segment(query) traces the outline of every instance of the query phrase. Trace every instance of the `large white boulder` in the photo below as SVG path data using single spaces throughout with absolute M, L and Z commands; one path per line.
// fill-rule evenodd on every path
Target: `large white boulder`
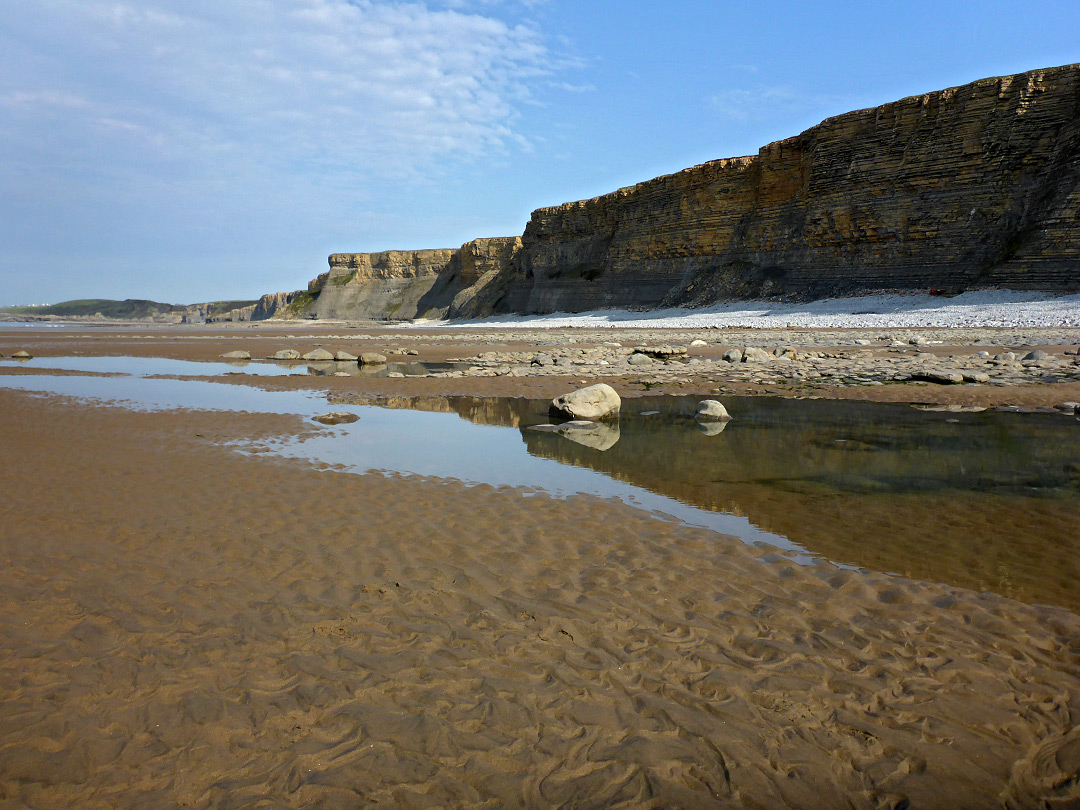
M 732 419 L 732 418 L 723 404 L 715 400 L 704 400 L 699 402 L 697 411 L 694 417 L 700 422 L 726 422 Z
M 621 406 L 621 400 L 615 389 L 601 382 L 555 398 L 552 402 L 551 411 L 557 415 L 570 419 L 594 421 L 604 419 L 614 419 L 618 417 Z

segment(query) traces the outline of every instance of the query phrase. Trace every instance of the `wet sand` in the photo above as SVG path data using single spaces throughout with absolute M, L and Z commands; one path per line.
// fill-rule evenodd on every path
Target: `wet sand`
M 1067 807 L 1080 800 L 1080 616 L 991 595 L 826 565 L 807 567 L 723 536 L 656 518 L 618 503 L 432 480 L 324 471 L 262 453 L 244 457 L 225 445 L 321 429 L 293 417 L 207 412 L 137 413 L 0 390 L 0 528 L 0 645 L 0 801 L 3 807 L 640 807 L 855 808 Z
M 618 502 L 401 476 L 347 474 L 273 456 L 267 449 L 274 438 L 323 429 L 296 417 L 213 412 L 134 412 L 0 389 L 0 739 L 0 808 L 371 807 L 1066 808 L 1080 804 L 1080 615 L 994 595 L 828 564 L 805 566 L 722 535 L 657 518 Z M 241 347 L 256 356 L 297 344 L 309 349 L 342 326 L 0 333 L 0 352 L 26 348 L 38 355 L 111 354 L 209 360 Z M 347 398 L 446 394 L 552 397 L 580 378 L 227 378 L 222 383 L 323 390 Z M 1046 405 L 1080 396 L 1078 383 L 1048 386 L 822 387 L 816 395 L 957 403 Z M 444 334 L 367 332 L 364 350 L 408 347 L 430 362 L 489 349 Z M 710 393 L 713 381 L 688 379 L 650 392 Z M 837 548 L 856 548 L 875 528 L 863 526 L 835 538 Z M 867 551 L 867 565 L 887 564 L 890 555 Z M 267 451 L 244 456 L 231 449 L 237 442 Z M 532 345 L 502 337 L 505 351 Z M 31 365 L 3 373 L 39 374 Z

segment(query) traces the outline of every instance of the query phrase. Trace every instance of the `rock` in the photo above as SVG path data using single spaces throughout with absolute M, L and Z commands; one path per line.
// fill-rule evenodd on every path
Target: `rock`
M 733 348 L 726 351 L 722 356 L 723 360 L 730 363 L 739 363 L 742 359 L 743 356 L 742 351 L 736 348 Z
M 723 404 L 716 400 L 704 400 L 698 403 L 698 407 L 695 417 L 696 420 L 704 422 L 728 421 L 732 418 Z
M 1074 402 L 1064 402 L 1056 405 L 1053 407 L 1057 410 L 1067 414 L 1080 415 L 1080 403 Z
M 220 355 L 220 358 L 230 360 L 250 360 L 252 355 L 247 351 L 238 350 L 232 351 Z
M 302 355 L 302 359 L 308 361 L 319 362 L 334 361 L 334 355 L 327 350 L 319 348 Z
M 341 371 L 335 371 L 332 376 L 339 377 L 347 377 L 354 376 L 347 372 Z
M 631 366 L 648 366 L 653 365 L 655 361 L 649 355 L 636 353 L 630 356 L 627 361 Z
M 552 402 L 551 411 L 557 415 L 572 419 L 580 419 L 594 421 L 604 419 L 617 419 L 621 406 L 621 399 L 615 390 L 607 384 L 599 383 L 555 398 Z
M 387 375 L 388 378 L 404 378 L 406 374 L 399 372 L 388 372 Z
M 1022 358 L 1022 362 L 1035 361 L 1040 361 L 1048 358 L 1049 356 L 1044 350 L 1036 349 L 1027 354 Z
M 376 365 L 385 365 L 387 361 L 386 355 L 370 352 L 363 352 L 358 358 L 358 362 L 361 366 Z
M 323 424 L 330 425 L 346 424 L 358 421 L 360 417 L 356 414 L 347 412 L 332 412 L 313 417 L 314 420 Z
M 609 449 L 617 443 L 621 436 L 618 423 L 609 424 L 583 420 L 573 420 L 560 425 L 539 425 L 528 428 L 540 432 L 549 432 L 556 433 L 575 443 L 601 451 Z
M 961 373 L 964 381 L 971 383 L 978 383 L 982 384 L 989 383 L 990 377 L 986 372 L 973 372 L 965 371 Z
M 286 349 L 278 351 L 274 354 L 269 356 L 268 359 L 275 360 L 301 360 L 301 353 L 294 349 Z
M 334 356 L 334 360 L 341 362 L 354 362 L 358 360 L 357 356 L 345 351 L 337 351 Z
M 993 360 L 1000 363 L 1006 363 L 1013 362 L 1017 359 L 1015 353 L 1009 352 L 1000 353 L 994 356 Z
M 11 357 L 15 359 L 31 359 L 32 355 L 24 350 L 20 350 L 13 353 Z
M 696 339 L 690 342 L 690 347 L 695 348 L 704 347 L 709 344 L 705 341 L 700 339 Z
M 531 362 L 532 365 L 543 367 L 553 365 L 554 361 L 551 354 L 541 353 L 534 356 Z
M 681 346 L 661 345 L 663 346 L 640 346 L 633 348 L 635 353 L 646 355 L 655 359 L 659 359 L 664 360 L 676 357 L 681 357 L 688 354 L 688 350 L 685 346 Z
M 742 353 L 742 362 L 767 362 L 773 360 L 773 355 L 757 347 L 746 347 Z
M 924 381 L 939 384 L 959 384 L 964 382 L 964 377 L 960 372 L 948 371 L 934 371 L 929 370 L 913 373 L 908 379 L 915 381 Z

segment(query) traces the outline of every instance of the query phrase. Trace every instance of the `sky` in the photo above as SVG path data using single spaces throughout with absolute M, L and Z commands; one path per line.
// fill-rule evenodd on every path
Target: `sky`
M 78 298 L 146 298 L 173 303 L 255 298 L 264 293 L 299 289 L 325 268 L 328 253 L 458 246 L 475 237 L 520 235 L 533 209 L 598 195 L 705 161 L 748 154 L 834 115 L 996 75 L 1080 62 L 1080 2 L 933 1 L 794 2 L 527 0 L 3 0 L 0 4 L 0 305 L 49 303 Z

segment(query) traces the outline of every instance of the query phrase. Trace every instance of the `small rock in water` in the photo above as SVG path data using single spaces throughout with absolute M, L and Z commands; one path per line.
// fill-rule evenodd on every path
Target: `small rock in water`
M 230 360 L 250 360 L 252 355 L 247 351 L 238 350 L 234 351 L 230 351 L 220 355 L 220 358 Z
M 342 362 L 354 362 L 358 360 L 357 356 L 345 351 L 337 351 L 334 356 L 335 360 Z
M 387 358 L 381 354 L 370 352 L 364 352 L 359 356 L 358 361 L 360 365 L 385 365 L 387 361 Z
M 576 420 L 596 420 L 617 418 L 621 407 L 621 399 L 615 390 L 607 384 L 601 383 L 580 389 L 553 399 L 551 409 L 552 413 Z
M 716 400 L 704 400 L 698 403 L 698 407 L 695 417 L 698 421 L 705 422 L 725 422 L 733 419 L 723 404 Z
M 328 351 L 320 348 L 302 355 L 302 360 L 313 361 L 333 361 L 335 356 Z
M 268 359 L 275 360 L 297 360 L 301 359 L 301 354 L 298 350 L 292 349 L 279 350 L 274 354 L 269 356 Z
M 356 414 L 347 412 L 332 412 L 313 417 L 314 420 L 323 424 L 330 425 L 346 424 L 358 421 L 360 417 Z
M 31 359 L 33 356 L 24 350 L 20 350 L 12 354 L 12 358 L 17 359 Z

